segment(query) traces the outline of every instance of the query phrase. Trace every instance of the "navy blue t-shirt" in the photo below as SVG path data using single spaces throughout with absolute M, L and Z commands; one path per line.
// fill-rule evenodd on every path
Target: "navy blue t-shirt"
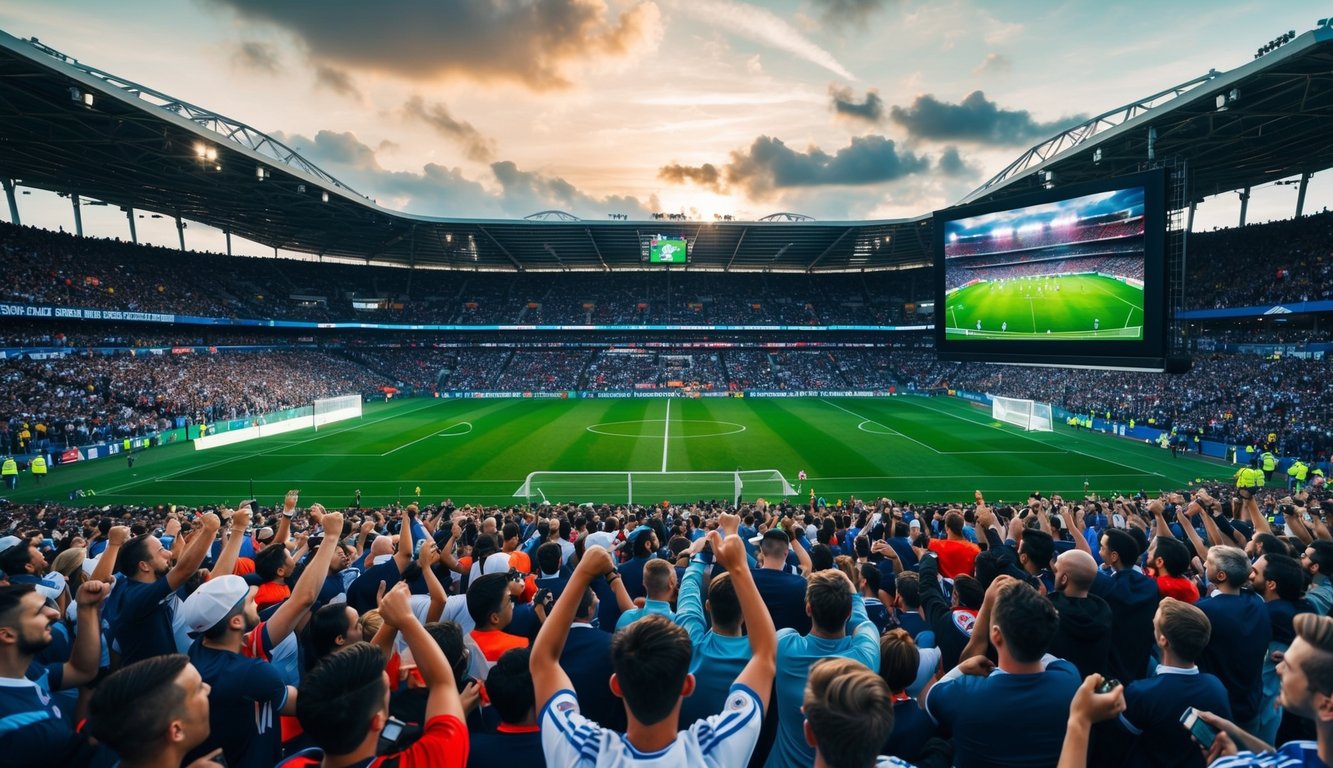
M 802 634 L 809 633 L 811 626 L 810 618 L 805 612 L 806 580 L 801 576 L 765 568 L 751 570 L 757 588 L 772 617 L 776 629 L 791 628 Z
M 386 590 L 392 588 L 400 579 L 401 575 L 395 560 L 391 559 L 383 563 L 370 567 L 347 588 L 347 604 L 362 613 L 377 607 L 377 595 L 380 581 L 384 582 Z
M 951 680 L 942 680 L 929 690 L 924 705 L 930 717 L 953 732 L 954 764 L 958 768 L 985 766 L 1048 768 L 1058 762 L 1063 744 L 1071 699 L 1082 681 L 1075 666 L 1064 660 L 1054 660 L 1042 673 L 1017 675 L 997 671 L 986 677 L 964 675 Z M 1021 713 L 1025 725 L 1019 738 L 1015 738 L 1014 721 L 1003 713 Z
M 893 708 L 894 716 L 893 729 L 880 754 L 896 756 L 907 762 L 913 762 L 924 748 L 926 742 L 936 734 L 936 725 L 914 699 L 905 699 L 894 703 Z
M 59 689 L 64 666 L 57 664 L 48 666 L 32 665 L 24 678 L 0 678 L 0 754 L 5 754 L 5 765 L 28 766 L 41 766 L 60 764 L 76 749 L 76 735 L 70 724 L 63 720 L 60 708 L 53 701 L 50 691 Z
M 155 656 L 175 653 L 177 649 L 172 624 L 174 595 L 168 579 L 164 576 L 153 582 L 146 583 L 127 578 L 117 582 L 114 592 L 119 592 L 111 633 L 119 646 L 122 667 Z
M 190 648 L 188 655 L 204 680 L 212 687 L 209 694 L 211 731 L 209 738 L 186 758 L 186 763 L 222 746 L 228 768 L 269 768 L 278 763 L 281 757 L 281 731 L 278 714 L 287 701 L 287 687 L 277 670 L 268 662 L 239 654 L 207 647 L 197 640 Z
M 510 765 L 522 768 L 545 768 L 546 762 L 542 746 L 540 731 L 497 731 L 493 733 L 471 733 L 469 737 L 467 767 L 472 768 L 490 768 L 501 765 Z M 501 728 L 513 729 L 515 727 L 502 725 Z
M 1119 722 L 1122 728 L 1139 737 L 1126 764 L 1167 768 L 1178 766 L 1183 768 L 1204 766 L 1203 753 L 1180 722 L 1181 715 L 1190 707 L 1231 719 L 1231 711 L 1226 690 L 1218 679 L 1211 674 L 1159 668 L 1157 676 L 1133 682 L 1125 688 L 1126 710 L 1120 715 Z
M 1210 641 L 1197 663 L 1201 670 L 1216 676 L 1227 690 L 1234 722 L 1248 722 L 1257 715 L 1262 697 L 1262 671 L 1272 634 L 1268 611 L 1262 599 L 1249 591 L 1236 595 L 1220 594 L 1200 600 L 1196 605 L 1208 618 L 1212 627 Z

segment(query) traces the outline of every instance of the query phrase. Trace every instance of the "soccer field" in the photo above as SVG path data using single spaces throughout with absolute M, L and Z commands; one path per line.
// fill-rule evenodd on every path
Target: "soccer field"
M 906 396 L 886 398 L 702 399 L 418 399 L 368 405 L 362 419 L 201 451 L 186 443 L 139 452 L 132 470 L 121 457 L 56 467 L 40 489 L 25 471 L 13 501 L 65 501 L 71 489 L 94 490 L 97 497 L 78 500 L 79 504 L 234 504 L 254 493 L 264 505 L 276 505 L 287 488 L 301 489 L 303 502 L 318 501 L 332 508 L 350 505 L 358 488 L 366 506 L 413 501 L 420 486 L 422 501 L 497 504 L 526 503 L 517 493 L 530 473 L 606 471 L 620 475 L 538 475 L 529 486 L 532 501 L 626 501 L 625 472 L 634 471 L 634 502 L 732 497 L 736 469 L 744 470 L 743 498 L 779 496 L 782 486 L 756 470 L 777 470 L 804 500 L 812 489 L 831 503 L 837 498 L 886 496 L 907 501 L 966 500 L 977 487 L 994 500 L 1020 500 L 1032 492 L 1081 494 L 1085 480 L 1095 493 L 1182 488 L 1195 478 L 1216 479 L 1231 475 L 1227 466 L 1191 456 L 1173 460 L 1166 451 L 1129 440 L 1059 427 L 1052 433 L 1029 433 L 993 420 L 988 410 L 957 398 Z M 718 472 L 716 476 L 671 474 L 681 472 Z
M 1095 274 L 1044 276 L 981 282 L 966 286 L 949 295 L 946 306 L 946 339 L 1055 340 L 1062 341 L 1104 339 L 1137 340 L 1143 339 L 1144 289 L 1113 278 Z

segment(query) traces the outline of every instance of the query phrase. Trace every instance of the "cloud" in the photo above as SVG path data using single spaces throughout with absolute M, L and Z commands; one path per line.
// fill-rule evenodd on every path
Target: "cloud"
M 975 176 L 979 170 L 965 162 L 956 146 L 947 146 L 937 162 L 937 168 L 940 173 L 953 177 Z
M 383 71 L 418 82 L 451 75 L 483 82 L 504 81 L 519 83 L 534 89 L 570 87 L 570 68 L 583 62 L 627 57 L 657 49 L 663 33 L 660 9 L 653 0 L 644 0 L 614 17 L 605 0 L 490 0 L 486 2 L 444 2 L 417 0 L 388 4 L 351 0 L 323 0 L 319 2 L 273 2 L 269 0 L 211 0 L 227 6 L 245 18 L 281 28 L 298 37 L 314 60 L 350 68 Z
M 433 163 L 425 164 L 419 171 L 387 169 L 380 164 L 376 149 L 363 142 L 353 133 L 321 130 L 312 137 L 276 133 L 275 137 L 356 190 L 375 199 L 379 205 L 404 212 L 438 216 L 492 218 L 513 218 L 548 209 L 563 209 L 585 218 L 604 218 L 607 212 L 618 212 L 643 217 L 660 208 L 654 198 L 643 204 L 633 197 L 611 195 L 601 197 L 581 191 L 565 179 L 522 170 L 509 160 L 491 164 L 491 171 L 498 186 L 466 177 L 460 169 Z M 380 150 L 393 146 L 391 142 L 380 142 Z
M 658 177 L 673 184 L 679 184 L 692 183 L 710 190 L 719 194 L 725 193 L 722 181 L 722 174 L 717 167 L 710 163 L 706 163 L 697 167 L 686 166 L 679 164 L 670 164 L 659 169 Z
M 894 142 L 882 136 L 853 137 L 849 145 L 830 154 L 813 145 L 805 153 L 793 150 L 780 140 L 767 136 L 757 137 L 749 148 L 732 152 L 730 160 L 721 171 L 726 184 L 713 183 L 712 190 L 724 193 L 731 189 L 740 189 L 753 198 L 766 198 L 779 190 L 839 186 L 862 186 L 886 182 L 929 169 L 929 160 L 907 151 L 900 151 Z M 706 163 L 699 167 L 666 166 L 659 170 L 659 177 L 677 183 L 691 182 L 709 186 L 718 170 Z
M 235 48 L 232 53 L 231 59 L 234 65 L 238 67 L 268 74 L 278 74 L 282 71 L 281 58 L 276 47 L 269 43 L 257 41 L 242 41 Z
M 427 105 L 420 96 L 413 96 L 404 104 L 403 111 L 409 117 L 425 123 L 442 136 L 458 142 L 465 148 L 468 158 L 480 162 L 488 162 L 492 160 L 495 152 L 494 141 L 483 135 L 470 123 L 455 119 L 444 104 L 438 103 Z
M 1009 58 L 997 52 L 989 52 L 982 62 L 973 71 L 974 76 L 989 73 L 1008 73 L 1012 68 L 1012 64 Z
M 604 218 L 607 213 L 625 213 L 634 218 L 646 218 L 660 206 L 654 196 L 645 204 L 632 196 L 615 195 L 598 197 L 583 192 L 561 177 L 549 177 L 537 172 L 521 171 L 513 161 L 499 161 L 491 165 L 492 172 L 502 187 L 501 204 L 507 214 L 514 216 L 525 216 L 545 209 L 560 209 L 584 218 Z
M 919 139 L 967 141 L 988 144 L 1008 145 L 1019 144 L 1047 137 L 1086 118 L 1082 116 L 1071 116 L 1047 123 L 1038 122 L 1027 110 L 1005 110 L 986 98 L 982 91 L 978 90 L 970 94 L 960 104 L 952 104 L 938 100 L 931 94 L 919 95 L 909 107 L 893 106 L 890 110 L 890 118 L 908 130 L 911 135 Z
M 823 17 L 825 21 L 835 25 L 844 25 L 849 26 L 859 24 L 866 21 L 869 16 L 888 5 L 891 0 L 814 0 L 813 5 L 823 8 Z
M 318 85 L 325 87 L 342 96 L 360 100 L 361 94 L 348 73 L 344 71 L 321 63 L 315 67 L 315 80 Z
M 857 79 L 830 53 L 803 35 L 798 29 L 781 17 L 764 8 L 733 0 L 695 0 L 679 5 L 680 10 L 707 24 L 718 24 L 725 19 L 725 24 L 719 27 L 727 32 L 782 51 L 826 69 L 846 80 Z
M 873 89 L 867 91 L 864 101 L 857 101 L 851 88 L 830 84 L 829 89 L 829 94 L 834 112 L 840 116 L 852 119 L 865 121 L 872 124 L 877 124 L 882 120 L 884 113 L 884 104 L 877 91 Z

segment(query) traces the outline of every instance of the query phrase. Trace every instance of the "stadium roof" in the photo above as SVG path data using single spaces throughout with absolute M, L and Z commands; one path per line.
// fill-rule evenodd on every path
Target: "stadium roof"
M 655 236 L 681 236 L 690 241 L 690 269 L 825 271 L 894 269 L 928 264 L 931 252 L 930 212 L 904 220 L 832 222 L 782 215 L 756 222 L 572 220 L 555 212 L 526 219 L 490 220 L 427 217 L 383 209 L 273 138 L 242 123 L 76 61 L 45 46 L 0 33 L 0 176 L 26 186 L 204 223 L 270 247 L 382 263 L 469 269 L 530 270 L 636 269 L 646 266 L 648 240 Z M 963 202 L 997 198 L 1030 190 L 1046 182 L 1048 171 L 1060 185 L 1136 171 L 1147 161 L 1150 132 L 1157 157 L 1185 159 L 1194 199 L 1333 166 L 1333 143 L 1325 138 L 1333 119 L 1333 30 L 1325 28 L 1304 34 L 1261 58 L 1227 73 L 1213 72 L 1093 119 L 1034 147 Z

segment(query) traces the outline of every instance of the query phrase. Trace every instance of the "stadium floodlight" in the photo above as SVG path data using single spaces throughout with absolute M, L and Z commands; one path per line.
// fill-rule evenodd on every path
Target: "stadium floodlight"
M 326 204 L 329 200 L 329 195 L 327 191 L 321 191 L 321 201 Z
M 261 164 L 256 166 L 256 180 L 261 182 L 268 178 L 268 171 L 266 167 Z

